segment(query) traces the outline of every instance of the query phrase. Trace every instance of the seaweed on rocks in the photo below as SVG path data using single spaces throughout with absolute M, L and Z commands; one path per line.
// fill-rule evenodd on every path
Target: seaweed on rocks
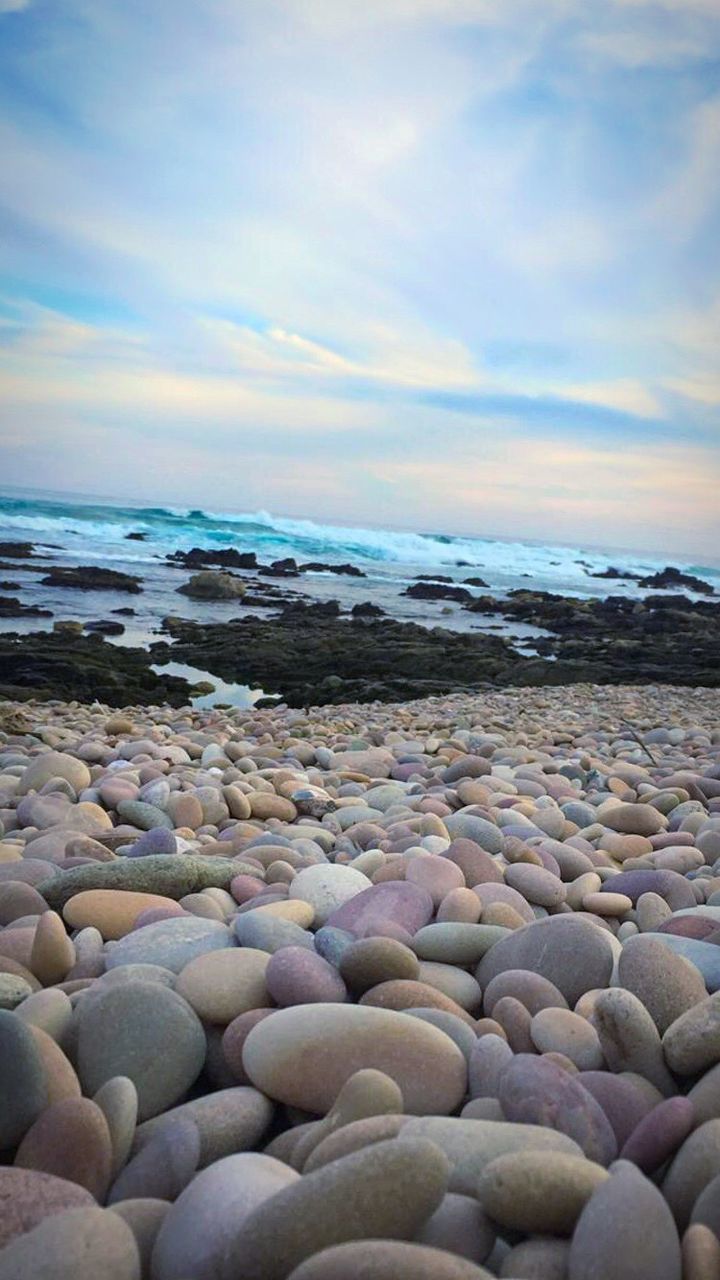
M 255 552 L 240 552 L 234 548 L 210 549 L 193 548 L 189 551 L 176 551 L 167 555 L 166 561 L 184 568 L 200 569 L 210 566 L 216 566 L 224 568 L 249 569 L 257 569 L 257 558 Z
M 17 597 L 7 596 L 0 596 L 0 618 L 31 617 L 52 617 L 52 611 L 35 606 L 23 604 Z M 18 584 L 3 584 L 7 588 Z
M 115 705 L 167 703 L 174 706 L 183 706 L 189 701 L 190 687 L 185 680 L 156 673 L 151 669 L 152 657 L 145 649 L 132 649 L 109 644 L 99 635 L 77 635 L 69 645 L 67 635 L 60 632 L 35 632 L 28 635 L 0 633 L 0 699 L 17 700 L 60 698 L 64 700 L 77 699 L 87 702 L 97 699 Z
M 74 588 L 84 590 L 116 590 L 136 594 L 142 590 L 140 577 L 131 574 L 96 566 L 77 566 L 75 567 L 53 567 L 41 581 L 42 585 L 54 587 Z
M 587 674 L 579 678 L 599 683 L 667 683 L 712 687 L 720 686 L 720 605 L 706 601 L 691 601 L 685 595 L 648 596 L 643 600 L 611 595 L 603 599 L 574 599 L 551 593 L 520 589 L 512 591 L 504 601 L 485 595 L 464 606 L 472 613 L 501 613 L 504 618 L 537 626 L 555 634 L 532 641 L 539 655 L 565 663 L 580 664 Z

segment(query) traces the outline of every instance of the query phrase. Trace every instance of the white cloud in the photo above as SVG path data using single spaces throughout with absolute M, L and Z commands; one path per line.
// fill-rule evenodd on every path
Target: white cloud
M 635 70 L 645 67 L 670 67 L 707 57 L 707 44 L 701 32 L 691 35 L 681 32 L 667 32 L 647 28 L 638 30 L 585 31 L 578 37 L 577 46 L 585 54 L 593 55 L 629 70 Z
M 0 14 L 19 12 L 28 8 L 33 0 L 0 0 Z

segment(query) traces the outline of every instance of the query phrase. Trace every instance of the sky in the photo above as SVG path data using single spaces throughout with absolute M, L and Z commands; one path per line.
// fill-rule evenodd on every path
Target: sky
M 720 546 L 720 4 L 715 0 L 38 0 L 0 0 L 0 483 L 157 502 L 304 516 L 323 521 L 570 541 L 707 556 Z

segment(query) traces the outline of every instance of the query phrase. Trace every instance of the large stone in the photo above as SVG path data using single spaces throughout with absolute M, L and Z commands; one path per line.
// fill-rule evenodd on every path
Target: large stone
M 159 966 L 179 974 L 189 962 L 204 954 L 228 948 L 235 944 L 230 928 L 218 920 L 188 916 L 164 919 L 135 930 L 119 940 L 108 944 L 105 955 L 107 970 L 132 964 L 150 964 Z
M 390 881 L 372 886 L 357 894 L 331 913 L 327 921 L 330 926 L 346 930 L 358 937 L 371 933 L 374 927 L 385 921 L 391 921 L 413 934 L 430 920 L 433 912 L 433 902 L 429 893 L 418 886 L 402 881 Z
M 140 1280 L 140 1258 L 132 1231 L 120 1217 L 109 1211 L 90 1207 L 68 1209 L 46 1218 L 37 1226 L 8 1245 L 0 1254 L 0 1280 L 24 1280 L 27 1276 L 37 1280 L 95 1280 L 101 1275 L 108 1280 Z
M 62 778 L 69 782 L 74 791 L 78 794 L 91 785 L 91 774 L 86 763 L 66 753 L 49 751 L 35 757 L 23 771 L 17 789 L 18 795 L 25 795 L 31 790 L 38 791 L 49 781 L 54 778 Z
M 668 1027 L 663 1037 L 662 1046 L 666 1061 L 671 1070 L 681 1076 L 696 1075 L 720 1063 L 720 992 L 716 992 L 690 1008 Z
M 213 570 L 204 570 L 195 574 L 182 586 L 176 589 L 181 593 L 193 598 L 204 600 L 233 600 L 241 598 L 246 593 L 246 584 L 242 579 L 235 575 L 225 572 Z
M 662 1190 L 673 1214 L 679 1230 L 683 1231 L 689 1222 L 693 1208 L 698 1197 L 703 1190 L 717 1174 L 720 1167 L 720 1119 L 714 1119 L 702 1124 L 688 1136 L 678 1151 L 663 1180 Z
M 198 1018 L 185 1000 L 161 984 L 140 982 L 111 987 L 89 995 L 78 1012 L 79 1022 L 77 1065 L 84 1092 L 93 1094 L 107 1081 L 116 1076 L 126 1076 L 132 1080 L 138 1092 L 138 1115 L 142 1121 L 173 1105 L 193 1084 L 204 1063 L 206 1048 L 205 1036 Z
M 635 994 L 651 1015 L 661 1036 L 680 1015 L 706 998 L 706 989 L 702 976 L 695 966 L 648 934 L 639 934 L 626 940 L 620 957 L 618 971 L 620 984 Z
M 300 870 L 290 884 L 289 897 L 310 903 L 314 911 L 314 922 L 316 926 L 323 926 L 331 914 L 358 894 L 372 887 L 370 879 L 361 872 L 346 866 L 328 863 L 306 867 Z
M 219 1090 L 193 1099 L 146 1121 L 138 1127 L 135 1137 L 135 1150 L 141 1150 L 165 1126 L 176 1121 L 190 1120 L 198 1130 L 200 1141 L 199 1163 L 201 1168 L 232 1154 L 251 1149 L 259 1143 L 269 1126 L 274 1112 L 273 1103 L 255 1088 L 238 1086 Z
M 48 1102 L 48 1086 L 42 1058 L 31 1029 L 16 1014 L 0 1009 L 0 1150 L 15 1147 L 36 1119 Z
M 533 1233 L 571 1235 L 580 1214 L 593 1193 L 608 1177 L 607 1169 L 587 1159 L 555 1151 L 530 1151 L 507 1154 L 492 1161 L 485 1169 L 479 1180 L 477 1195 L 484 1210 L 500 1227 L 529 1234 Z
M 591 1020 L 597 1032 L 602 1050 L 610 1071 L 632 1071 L 644 1077 L 665 1095 L 670 1096 L 677 1090 L 666 1066 L 659 1034 L 651 1016 L 637 997 L 630 991 L 618 987 L 599 992 L 594 1002 Z
M 263 1203 L 246 1218 L 227 1245 L 222 1275 L 227 1280 L 242 1273 L 243 1280 L 285 1280 L 300 1263 L 325 1248 L 348 1241 L 412 1237 L 439 1205 L 446 1189 L 449 1165 L 444 1155 L 431 1141 L 416 1140 L 380 1142 L 307 1175 Z
M 197 956 L 184 966 L 180 972 L 175 989 L 204 1021 L 225 1026 L 240 1014 L 252 1009 L 266 1007 L 268 1003 L 268 990 L 266 984 L 266 973 L 271 958 L 266 952 L 249 948 L 228 947 Z
M 610 936 L 599 927 L 572 914 L 543 918 L 533 924 L 518 930 L 496 943 L 480 962 L 475 975 L 484 990 L 498 974 L 510 970 L 525 969 L 540 974 L 554 984 L 572 1007 L 586 991 L 607 986 L 613 969 L 613 948 Z
M 186 853 L 180 857 L 161 854 L 129 859 L 119 858 L 113 862 L 87 864 L 41 880 L 36 886 L 49 906 L 60 911 L 70 898 L 86 890 L 105 889 L 118 889 L 136 892 L 160 894 L 176 900 L 209 887 L 229 888 L 233 878 L 239 874 L 238 864 L 227 858 L 196 856 Z
M 245 1041 L 243 1056 L 245 1071 L 256 1086 L 270 1097 L 313 1113 L 326 1114 L 346 1080 L 362 1067 L 375 1067 L 393 1078 L 402 1090 L 406 1111 L 417 1114 L 447 1114 L 457 1106 L 465 1092 L 467 1076 L 465 1058 L 451 1039 L 433 1026 L 395 1011 L 365 1006 L 333 1004 L 315 1004 L 280 1010 L 254 1027 Z
M 12 1240 L 31 1230 L 46 1218 L 70 1208 L 95 1206 L 95 1199 L 87 1190 L 75 1183 L 49 1174 L 15 1167 L 0 1167 L 0 1251 Z
M 280 1191 L 299 1181 L 298 1173 L 285 1164 L 264 1154 L 244 1153 L 230 1155 L 216 1162 L 196 1176 L 175 1202 L 165 1218 L 156 1239 L 152 1260 L 152 1280 L 184 1280 L 191 1275 L 194 1280 L 221 1280 L 223 1259 L 226 1249 L 249 1214 Z
M 477 923 L 441 922 L 428 925 L 418 930 L 413 939 L 413 948 L 420 959 L 464 966 L 475 964 L 494 946 L 509 934 L 509 930 L 496 926 Z
M 610 1177 L 596 1189 L 582 1212 L 573 1236 L 569 1260 L 568 1280 L 598 1280 L 599 1276 L 612 1276 L 614 1280 L 681 1280 L 680 1241 L 669 1209 L 659 1190 L 628 1162 L 622 1161 L 615 1166 Z
M 606 1167 L 617 1154 L 617 1144 L 613 1130 L 603 1110 L 589 1092 L 572 1076 L 548 1059 L 526 1054 L 516 1054 L 500 1078 L 499 1097 L 503 1112 L 510 1122 L 542 1125 L 568 1135 L 577 1143 L 588 1158 Z
M 111 1173 L 112 1147 L 108 1125 L 100 1108 L 88 1098 L 67 1098 L 46 1108 L 24 1136 L 15 1156 L 15 1165 L 20 1168 L 31 1169 L 65 1178 L 87 1189 L 97 1200 L 102 1201 L 109 1185 Z
M 386 1240 L 352 1241 L 351 1242 L 321 1250 L 292 1271 L 290 1280 L 492 1280 L 491 1273 L 464 1257 L 425 1244 Z
M 322 1002 L 344 1002 L 347 995 L 345 983 L 335 967 L 319 955 L 302 947 L 291 946 L 278 950 L 270 959 L 266 973 L 267 988 L 271 998 L 281 1007 Z
M 114 889 L 110 890 L 86 890 L 69 899 L 63 909 L 63 916 L 66 922 L 77 930 L 90 926 L 97 928 L 104 939 L 117 940 L 132 930 L 140 913 L 151 908 L 176 908 L 175 900 L 165 895 L 142 893 Z
M 402 1127 L 398 1140 L 425 1138 L 437 1145 L 445 1154 L 450 1163 L 449 1190 L 458 1194 L 475 1195 L 480 1177 L 488 1165 L 500 1156 L 520 1151 L 561 1152 L 581 1158 L 582 1151 L 578 1144 L 565 1134 L 552 1129 L 532 1124 L 518 1124 L 510 1122 L 450 1117 L 427 1116 L 423 1117 L 410 1117 Z

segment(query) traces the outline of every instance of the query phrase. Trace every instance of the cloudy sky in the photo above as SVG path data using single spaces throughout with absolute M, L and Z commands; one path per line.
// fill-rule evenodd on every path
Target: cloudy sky
M 712 0 L 0 0 L 0 483 L 306 516 L 314 519 L 713 553 L 720 539 L 720 7 Z

